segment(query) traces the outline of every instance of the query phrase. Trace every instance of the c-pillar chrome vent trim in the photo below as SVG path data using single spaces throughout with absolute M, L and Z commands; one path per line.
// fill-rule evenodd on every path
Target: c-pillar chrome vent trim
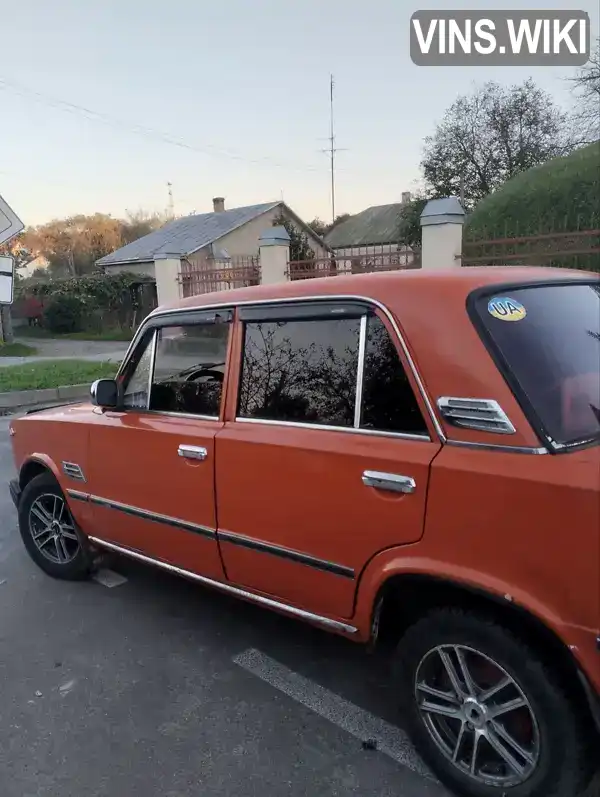
M 502 434 L 514 434 L 516 429 L 504 411 L 496 400 L 488 399 L 453 397 L 440 397 L 436 402 L 444 420 L 457 427 Z

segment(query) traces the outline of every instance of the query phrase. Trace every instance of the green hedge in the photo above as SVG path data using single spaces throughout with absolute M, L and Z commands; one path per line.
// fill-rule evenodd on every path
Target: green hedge
M 600 227 L 600 141 L 577 150 L 568 156 L 556 158 L 520 174 L 509 180 L 501 187 L 478 204 L 467 220 L 465 230 L 469 237 L 502 237 L 595 228 Z
M 600 141 L 577 150 L 568 156 L 556 158 L 512 178 L 496 191 L 481 201 L 467 219 L 465 227 L 465 242 L 471 242 L 492 239 L 499 239 L 596 229 L 600 229 Z M 597 270 L 600 266 L 600 253 L 580 255 L 570 255 L 544 261 L 548 264 Z M 556 240 L 547 244 L 548 249 L 581 249 L 600 245 L 600 237 L 591 236 L 585 238 Z

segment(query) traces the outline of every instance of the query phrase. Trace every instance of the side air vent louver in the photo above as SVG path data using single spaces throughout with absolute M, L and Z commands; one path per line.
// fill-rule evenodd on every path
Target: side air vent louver
M 496 400 L 450 397 L 442 397 L 437 400 L 437 404 L 444 419 L 449 423 L 458 427 L 501 434 L 512 434 L 517 431 L 506 414 Z
M 72 479 L 80 481 L 85 481 L 85 477 L 81 468 L 78 464 L 69 462 L 62 461 L 62 467 L 63 471 L 66 476 Z

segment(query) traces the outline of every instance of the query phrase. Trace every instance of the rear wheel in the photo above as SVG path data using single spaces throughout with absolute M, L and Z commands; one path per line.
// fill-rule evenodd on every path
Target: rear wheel
M 463 797 L 576 797 L 586 785 L 589 773 L 584 727 L 575 707 L 535 652 L 501 626 L 472 614 L 453 610 L 438 610 L 419 621 L 407 632 L 398 650 L 398 674 L 413 738 L 420 753 L 443 782 Z
M 40 475 L 31 480 L 24 489 L 19 504 L 19 526 L 22 539 L 29 554 L 39 567 L 53 577 L 71 580 L 84 578 L 89 572 L 92 559 L 87 541 L 76 525 L 60 487 L 52 475 L 48 473 Z

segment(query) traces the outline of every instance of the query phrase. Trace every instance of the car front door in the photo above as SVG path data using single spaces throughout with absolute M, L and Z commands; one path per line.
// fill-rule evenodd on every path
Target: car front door
M 240 366 L 235 413 L 230 399 L 227 412 L 236 414 L 217 437 L 217 464 L 219 539 L 227 574 L 232 581 L 279 598 L 310 611 L 346 618 L 352 616 L 355 591 L 362 571 L 369 559 L 387 547 L 409 545 L 419 540 L 423 533 L 430 464 L 440 447 L 426 418 L 426 411 L 389 319 L 363 304 L 348 302 L 305 302 L 241 309 L 238 345 Z
M 118 410 L 97 410 L 90 434 L 90 461 L 88 479 L 90 526 L 96 538 L 209 577 L 224 578 L 216 537 L 215 480 L 215 436 L 222 427 L 221 408 L 230 332 L 230 313 L 197 313 L 159 318 L 145 332 L 122 371 L 123 407 Z

